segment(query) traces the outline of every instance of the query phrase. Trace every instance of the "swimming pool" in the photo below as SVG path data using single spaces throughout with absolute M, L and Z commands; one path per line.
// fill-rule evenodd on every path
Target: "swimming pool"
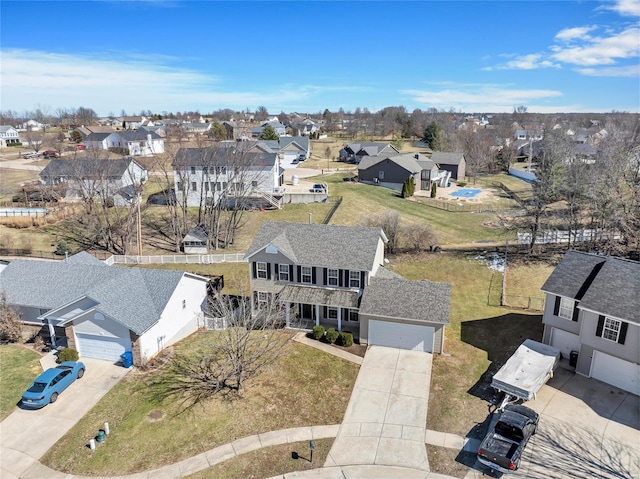
M 449 194 L 452 196 L 460 197 L 465 198 L 472 198 L 474 197 L 482 191 L 479 189 L 472 189 L 466 188 L 468 189 L 461 189 L 451 193 Z

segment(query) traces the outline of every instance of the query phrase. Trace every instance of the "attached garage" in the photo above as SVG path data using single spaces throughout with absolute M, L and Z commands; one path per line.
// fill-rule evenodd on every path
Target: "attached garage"
M 129 338 L 121 338 L 82 334 L 76 334 L 77 346 L 80 357 L 85 357 L 97 359 L 116 361 L 120 360 L 120 356 L 126 351 L 131 351 L 131 342 Z
M 591 366 L 591 377 L 629 392 L 640 396 L 640 365 L 614 357 L 599 351 L 594 351 Z
M 551 330 L 551 334 L 550 345 L 560 350 L 563 358 L 568 359 L 571 351 L 580 351 L 580 347 L 581 345 L 579 335 L 554 327 Z
M 435 327 L 423 325 L 407 324 L 376 320 L 369 320 L 369 332 L 368 343 L 372 345 L 377 345 L 404 349 L 428 352 L 433 352 Z

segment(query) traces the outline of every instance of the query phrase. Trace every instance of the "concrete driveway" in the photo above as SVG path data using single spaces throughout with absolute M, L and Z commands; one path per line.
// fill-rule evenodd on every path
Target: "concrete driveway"
M 109 362 L 83 358 L 86 368 L 86 372 L 82 379 L 77 380 L 62 394 L 56 402 L 38 410 L 28 410 L 18 409 L 0 423 L 0 479 L 18 478 L 92 408 L 129 370 Z
M 375 346 L 369 346 L 360 370 L 340 429 L 325 463 L 325 467 L 336 466 L 363 465 L 394 466 L 429 471 L 425 442 L 426 419 L 432 363 L 432 354 Z
M 556 370 L 554 377 L 539 392 L 536 399 L 525 404 L 541 414 L 538 431 L 525 451 L 520 469 L 509 476 L 516 478 L 547 479 L 640 478 L 640 397 L 631 394 L 596 380 L 580 376 L 561 367 Z M 484 470 L 476 463 L 473 473 L 468 477 L 481 477 L 477 470 Z

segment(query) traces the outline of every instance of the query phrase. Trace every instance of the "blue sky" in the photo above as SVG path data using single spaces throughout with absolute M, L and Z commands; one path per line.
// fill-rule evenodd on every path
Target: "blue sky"
M 263 105 L 272 113 L 367 108 L 374 111 L 384 107 L 402 105 L 409 110 L 433 108 L 471 112 L 511 112 L 515 106 L 526 105 L 530 112 L 577 112 L 640 111 L 640 0 L 592 1 L 414 1 L 410 2 L 324 1 L 124 1 L 40 2 L 1 0 L 0 5 L 0 109 L 17 111 L 77 107 L 93 108 L 99 115 L 127 113 L 199 110 L 204 113 L 223 108 L 252 111 Z

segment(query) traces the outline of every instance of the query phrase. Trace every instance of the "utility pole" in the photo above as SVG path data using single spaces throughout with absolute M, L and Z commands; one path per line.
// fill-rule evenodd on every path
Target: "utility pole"
M 137 234 L 138 252 L 138 256 L 142 256 L 142 232 L 141 223 L 140 204 L 142 197 L 141 193 L 140 192 L 137 196 Z

